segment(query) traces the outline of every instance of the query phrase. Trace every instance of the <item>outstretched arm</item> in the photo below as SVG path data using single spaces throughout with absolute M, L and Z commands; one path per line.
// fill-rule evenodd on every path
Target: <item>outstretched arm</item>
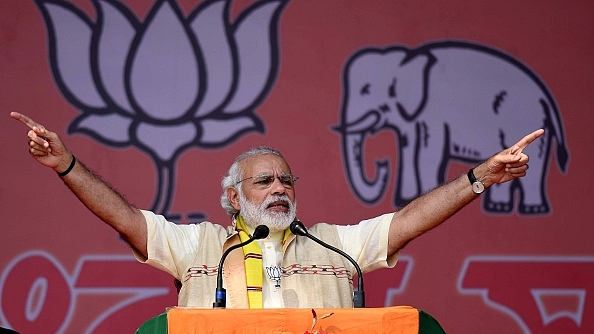
M 115 229 L 134 249 L 147 258 L 147 233 L 145 220 L 143 214 L 122 197 L 119 193 L 114 190 L 105 182 L 86 167 L 82 162 L 73 160 L 74 156 L 66 147 L 57 134 L 48 130 L 43 126 L 25 115 L 15 112 L 11 112 L 10 116 L 26 125 L 30 128 L 27 134 L 29 141 L 29 152 L 32 157 L 44 166 L 51 168 L 58 173 L 65 173 L 74 161 L 72 169 L 65 175 L 61 177 L 63 181 L 87 208 L 103 221 Z
M 417 198 L 399 211 L 395 213 L 390 226 L 388 252 L 389 256 L 403 248 L 408 242 L 442 223 L 473 200 L 479 196 L 472 191 L 467 175 L 463 175 Z M 528 156 L 521 152 L 531 143 L 544 134 L 544 130 L 540 129 L 526 136 L 513 146 L 494 155 L 474 169 L 474 176 L 488 188 L 494 184 L 507 182 L 516 178 L 525 176 L 528 169 Z

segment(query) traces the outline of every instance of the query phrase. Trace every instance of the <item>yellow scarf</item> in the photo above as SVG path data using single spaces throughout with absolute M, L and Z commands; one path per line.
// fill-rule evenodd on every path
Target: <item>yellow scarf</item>
M 244 255 L 247 289 L 249 305 L 250 308 L 263 308 L 262 286 L 263 282 L 263 275 L 262 252 L 258 242 L 252 242 L 242 247 Z M 235 228 L 238 232 L 241 243 L 247 241 L 250 237 L 249 231 L 241 215 L 237 215 Z M 284 234 L 283 243 L 289 237 L 291 233 L 289 228 L 287 228 Z
M 260 245 L 256 242 L 252 242 L 242 247 L 244 255 L 247 289 L 249 304 L 250 308 L 263 308 L 262 289 L 262 255 Z M 250 237 L 248 230 L 242 217 L 238 214 L 236 221 L 236 226 L 241 242 L 247 241 Z

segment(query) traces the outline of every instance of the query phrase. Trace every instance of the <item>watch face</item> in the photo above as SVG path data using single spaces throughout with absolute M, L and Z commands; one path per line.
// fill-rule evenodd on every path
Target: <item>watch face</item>
M 484 185 L 482 182 L 478 181 L 477 181 L 472 184 L 472 188 L 473 192 L 477 194 L 481 194 L 484 190 Z

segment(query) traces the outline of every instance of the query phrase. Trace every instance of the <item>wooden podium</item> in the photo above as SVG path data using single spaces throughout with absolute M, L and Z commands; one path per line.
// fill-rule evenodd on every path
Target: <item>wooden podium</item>
M 408 334 L 436 334 L 445 333 L 437 321 L 427 313 L 409 306 L 396 306 L 384 308 L 344 308 L 330 309 L 324 308 L 314 309 L 303 308 L 299 309 L 261 309 L 257 310 L 243 309 L 210 309 L 173 307 L 167 312 L 148 320 L 135 332 L 139 334 L 175 334 L 214 333 L 223 334 L 240 333 L 244 334 L 253 333 L 263 334 L 264 333 L 303 334 L 307 332 L 352 334 L 375 333 Z M 317 316 L 317 323 L 312 327 L 314 311 Z

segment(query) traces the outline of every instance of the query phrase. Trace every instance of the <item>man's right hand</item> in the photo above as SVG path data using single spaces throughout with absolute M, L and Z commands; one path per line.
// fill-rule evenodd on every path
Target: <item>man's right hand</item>
M 25 115 L 17 112 L 11 112 L 10 116 L 28 126 L 31 129 L 27 132 L 29 151 L 30 155 L 40 163 L 55 170 L 57 172 L 62 172 L 66 170 L 72 161 L 72 155 L 67 149 L 62 141 L 56 133 L 48 130 L 42 125 Z

